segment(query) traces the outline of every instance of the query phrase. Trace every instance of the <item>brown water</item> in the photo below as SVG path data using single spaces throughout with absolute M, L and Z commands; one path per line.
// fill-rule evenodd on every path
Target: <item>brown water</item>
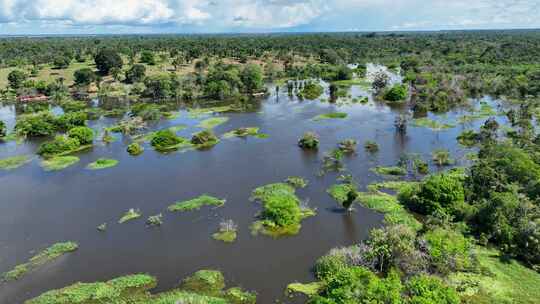
M 352 214 L 341 213 L 325 190 L 337 180 L 334 172 L 322 177 L 317 176 L 323 153 L 335 147 L 340 140 L 354 138 L 360 143 L 357 155 L 345 159 L 346 166 L 362 187 L 381 179 L 368 169 L 378 165 L 394 165 L 402 153 L 417 153 L 429 161 L 432 149 L 448 148 L 459 165 L 466 150 L 456 145 L 455 136 L 468 127 L 478 127 L 482 121 L 439 132 L 410 126 L 406 136 L 395 134 L 393 123 L 395 116 L 403 110 L 377 104 L 338 106 L 316 101 L 300 101 L 282 96 L 269 96 L 255 113 L 225 113 L 230 120 L 214 130 L 218 135 L 239 127 L 257 127 L 270 138 L 224 139 L 211 150 L 164 154 L 156 153 L 146 144 L 144 154 L 133 158 L 125 150 L 130 140 L 123 138 L 107 146 L 98 145 L 90 151 L 79 153 L 80 163 L 61 171 L 47 173 L 40 167 L 38 159 L 14 171 L 0 171 L 0 272 L 4 272 L 25 261 L 37 251 L 57 242 L 71 240 L 79 243 L 79 250 L 44 266 L 15 282 L 0 285 L 0 303 L 20 303 L 45 291 L 65 286 L 78 281 L 92 282 L 132 273 L 148 273 L 159 278 L 158 292 L 175 287 L 182 278 L 202 268 L 222 269 L 230 286 L 237 285 L 257 291 L 260 303 L 270 303 L 283 296 L 285 286 L 293 281 L 306 282 L 314 280 L 311 270 L 315 260 L 333 247 L 351 245 L 365 238 L 371 228 L 382 225 L 383 215 L 358 206 Z M 260 207 L 247 199 L 256 186 L 282 181 L 289 176 L 303 176 L 311 182 L 307 188 L 298 190 L 297 195 L 318 209 L 318 215 L 304 220 L 298 236 L 277 239 L 251 235 L 249 227 Z M 188 199 L 204 193 L 228 199 L 224 207 L 175 214 L 166 211 L 166 207 L 175 201 Z M 211 238 L 222 219 L 233 219 L 239 226 L 239 236 L 234 244 L 224 244 Z M 321 145 L 317 153 L 302 152 L 295 143 L 305 131 L 315 131 L 320 135 Z M 19 145 L 11 142 L 0 144 L 0 158 L 35 152 L 37 142 L 28 142 Z M 195 126 L 203 118 L 192 119 L 183 110 L 177 119 L 161 122 L 151 128 L 157 129 L 182 123 L 190 126 L 178 134 L 186 136 L 198 130 Z M 119 159 L 119 166 L 110 169 L 94 171 L 86 170 L 84 166 L 100 157 Z M 349 116 L 342 120 L 312 121 L 313 116 L 331 111 L 347 112 Z M 143 214 L 142 218 L 119 225 L 115 222 L 130 208 L 139 208 Z M 163 213 L 164 224 L 158 228 L 147 228 L 144 223 L 146 216 Z M 0 118 L 13 127 L 15 114 L 12 106 L 5 106 L 0 109 Z M 367 140 L 374 140 L 380 144 L 380 151 L 373 156 L 363 152 L 362 144 Z M 104 118 L 89 123 L 94 128 L 112 124 L 115 119 Z M 96 225 L 108 222 L 108 230 L 103 233 L 96 231 Z M 353 87 L 353 96 L 366 94 L 361 89 Z

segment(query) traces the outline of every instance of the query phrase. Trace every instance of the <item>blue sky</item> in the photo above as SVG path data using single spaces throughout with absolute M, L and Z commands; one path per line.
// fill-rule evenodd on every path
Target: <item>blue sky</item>
M 108 0 L 0 0 L 0 34 L 82 34 L 105 33 L 211 33 L 236 32 L 337 31 L 426 30 L 461 29 L 540 28 L 540 0 L 325 0 Z

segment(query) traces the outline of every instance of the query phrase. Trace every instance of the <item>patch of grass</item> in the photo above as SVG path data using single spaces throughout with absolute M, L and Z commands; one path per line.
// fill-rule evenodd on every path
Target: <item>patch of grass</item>
M 354 86 L 352 85 L 360 86 L 364 88 L 369 88 L 371 87 L 371 83 L 365 79 L 361 78 L 354 78 L 356 79 L 345 80 L 333 81 L 332 83 L 337 85 L 340 86 Z
M 192 108 L 188 109 L 189 115 L 192 118 L 196 118 L 200 116 L 201 115 L 217 113 L 221 113 L 235 111 L 235 108 L 231 105 L 224 105 L 226 106 L 221 106 L 202 108 Z
M 51 158 L 43 160 L 40 165 L 47 171 L 54 171 L 61 170 L 73 165 L 81 160 L 78 157 L 74 156 L 56 156 Z
M 118 163 L 118 161 L 113 159 L 110 159 L 100 158 L 94 162 L 87 165 L 87 169 L 93 170 L 97 170 L 109 168 L 116 166 Z
M 380 175 L 400 176 L 406 175 L 408 171 L 404 168 L 398 166 L 384 167 L 379 166 L 377 167 L 371 169 L 371 170 L 376 173 Z
M 219 143 L 219 139 L 210 129 L 206 129 L 202 131 L 195 133 L 192 135 L 191 144 L 195 146 L 196 148 L 201 150 L 204 149 L 208 149 L 214 146 Z
M 372 193 L 373 192 L 384 189 L 391 190 L 398 192 L 405 188 L 417 183 L 418 182 L 404 181 L 386 181 L 384 182 L 376 183 L 368 185 L 368 191 L 369 189 Z
M 147 225 L 150 226 L 160 226 L 163 224 L 162 215 L 161 213 L 156 215 L 150 216 L 149 216 L 146 222 Z
M 131 208 L 119 219 L 118 223 L 121 224 L 126 222 L 132 220 L 136 219 L 142 216 L 140 210 Z
M 237 225 L 231 220 L 225 220 L 220 223 L 220 227 L 218 232 L 214 233 L 212 236 L 214 239 L 223 241 L 224 242 L 230 243 L 235 241 L 237 236 Z
M 28 155 L 19 155 L 21 156 L 16 156 L 5 158 L 0 160 L 0 169 L 3 170 L 12 170 L 20 167 L 30 162 L 33 159 Z
M 395 196 L 380 192 L 359 192 L 358 197 L 356 201 L 368 208 L 381 212 L 385 214 L 385 222 L 389 224 L 403 224 L 408 226 L 416 231 L 421 230 L 422 224 L 400 204 Z
M 296 188 L 305 188 L 308 184 L 310 182 L 302 177 L 295 176 L 291 176 L 286 179 L 285 182 L 292 186 Z
M 419 118 L 413 120 L 413 126 L 420 127 L 425 127 L 430 129 L 434 131 L 438 131 L 453 128 L 456 126 L 454 124 L 446 123 L 441 123 L 437 121 L 427 118 Z
M 449 277 L 449 282 L 457 289 L 465 303 L 505 303 L 528 304 L 538 303 L 540 296 L 540 274 L 526 267 L 514 260 L 503 260 L 498 250 L 477 246 L 474 250 L 480 266 L 484 270 L 480 273 L 464 272 L 453 273 Z
M 327 193 L 333 198 L 341 205 L 347 200 L 348 193 L 351 191 L 356 191 L 356 187 L 352 184 L 346 183 L 342 184 L 336 184 L 327 189 Z
M 258 133 L 260 128 L 256 127 L 247 127 L 245 128 L 239 128 L 228 132 L 223 135 L 223 138 L 242 137 L 252 136 L 260 138 L 266 138 L 267 136 L 268 135 L 262 133 Z
M 225 286 L 225 282 L 223 274 L 219 271 L 213 270 L 199 270 L 189 277 L 183 280 L 181 285 L 181 289 L 208 295 L 217 295 L 223 290 Z
M 252 292 L 243 291 L 242 289 L 237 287 L 235 287 L 228 289 L 225 293 L 225 298 L 232 304 L 255 304 L 256 302 L 256 294 Z
M 314 121 L 318 121 L 332 119 L 345 119 L 348 115 L 347 113 L 339 112 L 330 112 L 332 113 L 327 113 L 318 115 L 313 118 Z
M 226 123 L 229 119 L 228 117 L 211 117 L 213 118 L 209 118 L 202 121 L 197 125 L 197 127 L 207 129 L 212 129 L 222 124 Z
M 312 282 L 310 283 L 294 283 L 288 284 L 286 289 L 286 293 L 291 295 L 298 294 L 303 294 L 309 297 L 312 297 L 317 295 L 321 292 L 324 287 L 324 283 L 322 282 Z
M 226 201 L 225 199 L 221 199 L 205 194 L 195 198 L 185 201 L 177 202 L 169 206 L 168 210 L 172 212 L 182 212 L 187 211 L 198 210 L 204 206 L 211 206 L 220 207 L 224 205 Z
M 18 265 L 13 269 L 3 274 L 3 281 L 9 281 L 18 280 L 27 273 L 32 270 L 67 253 L 74 251 L 78 249 L 78 244 L 74 242 L 63 242 L 61 243 L 56 243 L 42 251 L 36 255 L 30 258 L 26 263 Z

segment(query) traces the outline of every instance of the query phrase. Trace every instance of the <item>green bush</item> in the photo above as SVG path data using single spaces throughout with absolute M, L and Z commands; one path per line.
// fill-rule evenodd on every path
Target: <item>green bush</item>
M 181 143 L 182 141 L 180 137 L 176 136 L 176 134 L 170 130 L 166 129 L 165 130 L 161 130 L 156 132 L 151 141 L 151 145 L 157 149 L 159 150 L 162 149 L 166 149 L 172 147 Z
M 192 144 L 196 145 L 201 148 L 211 147 L 218 143 L 220 141 L 219 140 L 215 134 L 209 129 L 207 129 L 193 134 L 191 141 Z
M 143 153 L 144 149 L 140 144 L 135 142 L 127 146 L 127 151 L 129 154 L 134 156 L 139 155 Z
M 80 144 L 83 145 L 88 145 L 93 143 L 94 137 L 94 132 L 91 128 L 84 126 L 80 126 L 82 127 L 77 127 L 73 128 L 68 131 L 68 137 L 78 139 Z
M 264 209 L 261 215 L 264 219 L 272 222 L 279 226 L 285 226 L 294 225 L 299 223 L 301 219 L 301 210 L 299 206 L 299 201 L 295 196 L 291 195 L 273 195 L 268 198 L 264 203 Z
M 80 141 L 76 138 L 72 138 L 65 136 L 56 136 L 54 140 L 46 142 L 41 144 L 37 151 L 37 154 L 43 156 L 48 156 L 57 155 L 69 152 L 76 150 L 80 147 Z
M 413 304 L 460 304 L 460 299 L 456 291 L 452 288 L 447 286 L 439 279 L 435 277 L 427 275 L 421 275 L 411 278 L 406 284 L 406 290 L 410 298 L 409 299 L 408 303 Z
M 223 274 L 221 272 L 214 270 L 201 270 L 196 272 L 191 276 L 183 280 L 181 286 L 182 289 L 199 293 L 209 295 L 217 295 L 222 291 L 225 286 L 225 282 Z
M 16 133 L 23 136 L 37 137 L 48 136 L 53 135 L 56 131 L 55 118 L 52 113 L 48 112 L 39 112 L 39 113 L 23 115 L 19 117 L 16 123 L 15 128 Z
M 406 99 L 408 94 L 408 90 L 406 86 L 404 85 L 395 85 L 385 93 L 383 97 L 385 100 L 394 102 L 399 101 Z
M 7 129 L 6 124 L 2 121 L 0 119 L 0 137 L 5 137 L 7 134 Z
M 424 237 L 428 245 L 428 250 L 431 260 L 438 272 L 443 274 L 447 274 L 453 271 L 462 271 L 473 270 L 475 263 L 472 252 L 473 246 L 471 240 L 465 237 L 460 233 L 456 231 L 437 228 L 426 233 Z
M 83 112 L 84 111 L 80 111 L 78 112 L 72 112 L 66 113 L 56 118 L 54 122 L 54 123 L 59 131 L 60 130 L 64 131 L 79 126 L 85 126 L 87 118 L 87 113 Z
M 319 143 L 319 138 L 317 134 L 313 132 L 306 132 L 298 142 L 298 146 L 304 149 L 315 149 L 318 147 Z

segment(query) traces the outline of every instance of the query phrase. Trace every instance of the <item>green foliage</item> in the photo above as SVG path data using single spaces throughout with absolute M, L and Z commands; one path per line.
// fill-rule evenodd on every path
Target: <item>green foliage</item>
M 47 171 L 56 171 L 64 169 L 80 161 L 79 157 L 73 156 L 54 156 L 54 157 L 46 159 L 41 162 L 41 166 Z
M 307 132 L 299 139 L 298 144 L 298 146 L 304 149 L 317 149 L 319 144 L 319 137 L 316 133 L 312 132 Z
M 8 75 L 8 79 L 9 85 L 12 89 L 16 90 L 22 87 L 27 78 L 27 76 L 23 71 L 17 70 L 12 70 Z
M 220 227 L 218 231 L 212 235 L 213 239 L 224 241 L 222 242 L 230 243 L 235 241 L 237 236 L 237 225 L 231 220 L 225 220 L 220 223 Z
M 95 161 L 87 165 L 87 169 L 93 170 L 97 170 L 109 168 L 116 166 L 118 163 L 118 161 L 113 159 L 100 158 Z
M 332 112 L 330 113 L 322 114 L 318 115 L 313 118 L 314 121 L 318 121 L 332 119 L 344 119 L 348 116 L 347 113 L 339 112 Z
M 385 214 L 385 222 L 391 224 L 401 224 L 406 225 L 414 230 L 418 230 L 422 228 L 422 224 L 400 204 L 396 197 L 382 192 L 368 193 L 360 192 L 357 201 L 365 207 L 376 210 Z
M 288 284 L 286 290 L 287 294 L 296 294 L 298 293 L 303 294 L 309 297 L 312 297 L 317 295 L 323 290 L 324 286 L 325 285 L 321 282 L 313 282 L 309 283 L 305 283 L 307 284 L 299 283 L 292 283 Z
M 18 156 L 14 156 L 5 158 L 4 159 L 0 159 L 0 170 L 12 170 L 20 167 L 30 162 L 32 159 L 30 156 L 26 155 L 22 155 Z
M 383 98 L 388 101 L 394 102 L 401 101 L 406 99 L 408 95 L 408 90 L 406 86 L 404 85 L 396 85 L 392 87 L 392 88 L 385 92 Z
M 87 104 L 86 103 L 82 101 L 67 100 L 61 102 L 60 105 L 62 108 L 64 112 L 76 112 L 84 110 L 87 106 Z
M 242 289 L 237 287 L 233 287 L 233 288 L 228 289 L 225 293 L 224 297 L 232 304 L 255 304 L 256 302 L 256 294 L 252 292 L 243 291 Z
M 140 62 L 150 65 L 155 65 L 156 63 L 154 53 L 151 51 L 143 51 L 141 54 Z
M 144 65 L 138 64 L 134 64 L 129 70 L 125 72 L 125 79 L 127 83 L 136 83 L 141 82 L 144 80 L 146 72 L 146 68 Z
M 53 135 L 56 131 L 56 126 L 55 117 L 49 112 L 38 112 L 40 113 L 22 115 L 18 117 L 15 127 L 15 132 L 21 136 L 40 137 Z
M 118 223 L 121 224 L 131 220 L 133 220 L 141 217 L 142 215 L 140 211 L 141 210 L 138 210 L 131 208 L 119 219 Z
M 42 143 L 37 150 L 37 154 L 44 156 L 52 156 L 65 154 L 73 152 L 79 149 L 81 146 L 79 139 L 60 135 L 55 137 L 55 139 L 47 142 Z
M 96 80 L 96 76 L 93 70 L 89 68 L 81 68 L 83 69 L 79 69 L 74 72 L 74 81 L 76 85 L 84 85 L 86 86 L 90 84 Z
M 228 117 L 211 117 L 213 118 L 209 118 L 202 121 L 197 125 L 197 127 L 207 129 L 212 129 L 222 124 L 226 123 L 229 119 Z
M 5 123 L 1 120 L 0 121 L 0 139 L 6 136 L 7 136 L 7 127 Z
M 413 124 L 414 126 L 419 127 L 425 127 L 435 131 L 438 131 L 455 127 L 455 125 L 448 123 L 441 123 L 437 121 L 427 118 L 417 118 L 419 119 L 414 119 Z
M 123 63 L 121 56 L 115 51 L 109 48 L 106 48 L 99 50 L 94 59 L 95 61 L 96 67 L 100 73 L 104 75 L 108 75 L 112 69 L 116 68 L 121 70 Z
M 356 151 L 357 141 L 353 139 L 342 140 L 338 145 L 338 147 L 342 152 L 347 153 L 355 153 Z
M 298 93 L 299 97 L 305 98 L 311 100 L 317 99 L 321 95 L 324 93 L 324 88 L 319 84 L 313 82 L 309 82 L 304 85 L 304 86 L 302 90 Z
M 440 149 L 433 151 L 432 156 L 432 158 L 436 165 L 441 166 L 446 166 L 450 165 L 454 163 L 454 160 L 450 158 L 450 154 L 448 150 Z
M 160 214 L 149 216 L 147 220 L 146 219 L 146 224 L 149 226 L 159 226 L 163 224 L 162 216 L 161 212 Z
M 292 186 L 296 188 L 304 188 L 308 185 L 308 181 L 302 177 L 295 176 L 291 176 L 286 179 L 285 182 Z
M 65 57 L 67 56 L 58 56 L 53 59 L 53 67 L 56 69 L 65 69 L 70 66 L 71 60 L 72 59 Z
M 211 206 L 220 207 L 224 205 L 226 201 L 225 199 L 221 199 L 205 194 L 198 197 L 185 201 L 176 202 L 168 207 L 168 210 L 174 212 L 178 211 L 179 212 L 197 210 L 204 206 Z
M 72 128 L 79 126 L 85 126 L 87 118 L 87 116 L 86 112 L 82 111 L 77 111 L 79 112 L 69 112 L 62 115 L 58 117 L 54 120 L 54 124 L 55 124 L 57 130 L 62 131 L 66 131 Z
M 84 126 L 80 126 L 82 127 L 77 127 L 73 128 L 68 131 L 68 137 L 77 139 L 81 145 L 88 145 L 93 143 L 94 137 L 94 132 L 91 128 Z
M 409 280 L 406 285 L 406 289 L 410 299 L 407 303 L 414 304 L 460 304 L 460 299 L 456 291 L 442 282 L 439 278 L 427 275 L 418 275 Z
M 428 251 L 431 257 L 431 260 L 438 272 L 445 274 L 456 271 L 461 271 L 474 270 L 475 262 L 472 252 L 473 246 L 471 240 L 465 237 L 460 233 L 456 231 L 441 228 L 437 228 L 428 232 L 424 236 L 428 245 Z
M 368 152 L 373 153 L 378 152 L 379 148 L 378 144 L 376 142 L 367 140 L 364 144 L 364 149 Z
M 208 129 L 201 131 L 193 134 L 192 136 L 191 143 L 197 147 L 199 149 L 204 149 L 212 147 L 217 144 L 219 140 L 212 130 Z
M 156 132 L 152 137 L 151 144 L 156 150 L 161 151 L 165 151 L 177 148 L 181 144 L 185 144 L 185 139 L 178 137 L 175 133 L 168 129 L 164 129 L 166 130 L 161 130 Z
M 208 295 L 218 295 L 224 289 L 225 285 L 225 281 L 222 273 L 218 271 L 214 270 L 199 270 L 189 277 L 183 280 L 180 287 L 184 290 L 195 292 Z
M 382 175 L 399 176 L 405 175 L 407 174 L 407 170 L 405 168 L 397 166 L 389 167 L 379 167 L 381 166 L 374 168 L 371 170 L 378 174 Z
M 144 151 L 144 149 L 139 143 L 135 142 L 128 145 L 127 150 L 127 151 L 130 155 L 135 156 L 142 154 Z
M 263 75 L 262 70 L 259 65 L 253 64 L 248 64 L 244 66 L 242 71 L 240 75 L 243 85 L 245 89 L 248 93 L 253 93 L 259 91 L 263 88 L 264 83 L 263 82 Z

